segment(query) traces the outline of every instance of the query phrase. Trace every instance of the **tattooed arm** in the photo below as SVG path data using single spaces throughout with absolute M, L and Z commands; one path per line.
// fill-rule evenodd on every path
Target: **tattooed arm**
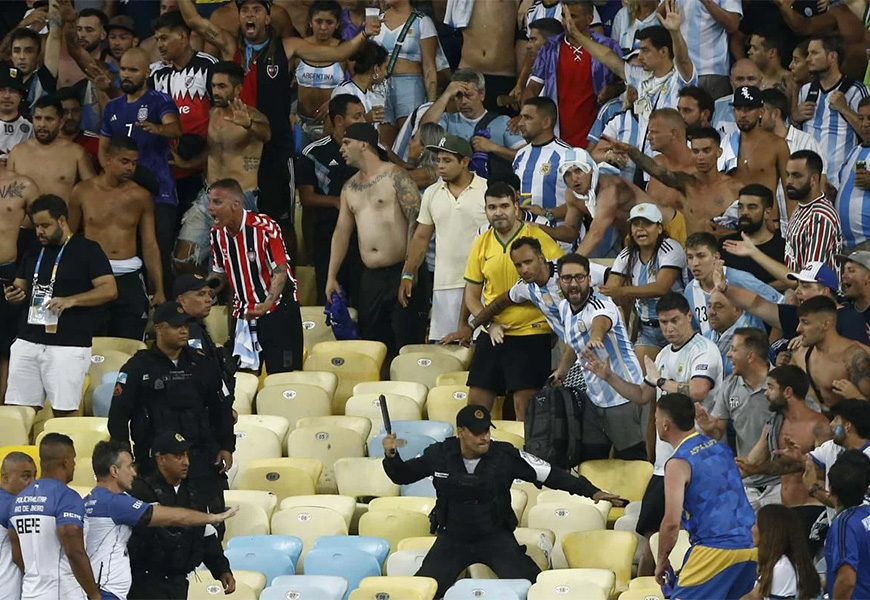
M 857 344 L 853 344 L 846 352 L 844 356 L 849 380 L 861 393 L 864 399 L 870 399 L 870 356 L 864 346 Z
M 665 185 L 669 187 L 685 193 L 686 188 L 689 183 L 695 179 L 692 175 L 684 172 L 673 172 L 667 169 L 650 157 L 645 154 L 639 149 L 626 143 L 615 140 L 606 136 L 602 136 L 602 139 L 609 143 L 610 147 L 613 151 L 627 156 L 640 168 Z
M 220 28 L 198 14 L 194 4 L 193 0 L 178 0 L 178 6 L 184 20 L 188 27 L 199 34 L 205 41 L 210 43 L 218 49 L 220 56 L 223 60 L 232 60 L 237 45 L 235 36 L 231 33 Z
M 263 302 L 257 304 L 254 308 L 247 311 L 245 318 L 249 320 L 258 318 L 264 315 L 275 303 L 281 294 L 286 283 L 288 274 L 286 264 L 277 265 L 271 272 L 272 278 L 270 288 L 267 296 Z
M 695 402 L 702 402 L 707 396 L 712 386 L 711 381 L 704 377 L 694 377 L 688 382 L 678 382 L 668 379 L 661 388 L 664 393 L 679 393 L 688 396 Z
M 413 180 L 404 169 L 394 168 L 392 173 L 392 177 L 398 201 L 401 209 L 408 223 L 408 227 L 406 247 L 410 247 L 410 242 L 416 229 L 418 216 L 421 204 L 421 198 L 419 190 Z

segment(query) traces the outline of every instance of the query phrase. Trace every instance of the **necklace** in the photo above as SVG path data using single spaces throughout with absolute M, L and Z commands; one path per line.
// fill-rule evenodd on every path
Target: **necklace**
M 751 149 L 743 153 L 743 157 L 742 162 L 743 166 L 748 166 L 749 162 L 748 156 L 750 155 L 753 150 L 755 150 L 760 140 L 761 139 L 757 139 L 753 144 Z

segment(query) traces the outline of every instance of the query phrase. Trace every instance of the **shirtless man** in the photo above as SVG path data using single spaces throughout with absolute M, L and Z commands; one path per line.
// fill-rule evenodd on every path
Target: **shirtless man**
M 239 8 L 236 2 L 227 2 L 212 13 L 208 20 L 215 26 L 236 36 L 243 32 L 239 17 Z M 276 3 L 271 7 L 271 27 L 279 38 L 293 37 L 298 35 L 290 17 L 287 13 L 286 8 Z M 206 41 L 204 51 L 217 57 L 219 49 L 214 45 Z M 165 2 L 172 4 L 178 9 L 178 0 L 161 0 L 161 5 Z M 307 18 L 307 6 L 306 8 L 306 20 Z
M 68 204 L 81 213 L 85 237 L 100 244 L 110 261 L 118 289 L 118 298 L 106 306 L 107 315 L 99 326 L 97 335 L 143 340 L 149 312 L 149 303 L 141 273 L 143 262 L 148 275 L 153 305 L 165 302 L 160 254 L 155 233 L 154 201 L 147 191 L 132 181 L 139 155 L 137 143 L 131 138 L 116 137 L 111 139 L 106 149 L 103 173 L 75 186 Z M 142 245 L 142 259 L 137 253 L 137 241 Z
M 837 305 L 832 299 L 824 297 L 814 297 L 803 302 L 798 308 L 799 324 L 797 329 L 802 338 L 801 343 L 803 347 L 793 355 L 792 362 L 807 372 L 814 397 L 821 407 L 830 407 L 844 398 L 859 398 L 870 399 L 870 348 L 842 336 L 836 331 Z
M 692 175 L 695 171 L 695 163 L 692 151 L 688 148 L 685 123 L 678 110 L 671 108 L 661 108 L 650 113 L 647 137 L 651 150 L 659 153 L 653 160 L 663 168 L 671 172 L 684 172 Z M 649 181 L 646 190 L 647 194 L 659 205 L 670 207 L 677 210 L 684 211 L 683 196 L 679 191 L 652 177 Z
M 8 169 L 29 177 L 36 182 L 42 193 L 57 195 L 68 202 L 76 183 L 92 178 L 95 174 L 91 160 L 82 146 L 59 135 L 64 121 L 64 111 L 62 103 L 53 97 L 43 97 L 36 102 L 32 119 L 35 133 L 35 137 L 19 144 L 9 153 Z M 72 230 L 77 232 L 81 215 L 74 211 L 70 211 L 69 225 Z
M 770 88 L 777 89 L 786 95 L 790 102 L 794 101 L 797 91 L 793 75 L 783 67 L 781 54 L 783 43 L 783 37 L 773 29 L 760 29 L 751 35 L 748 53 L 748 58 L 753 61 L 761 72 L 762 78 L 759 87 L 763 90 Z
M 231 178 L 237 180 L 244 193 L 244 210 L 257 211 L 258 171 L 264 143 L 270 139 L 271 131 L 267 118 L 255 108 L 244 104 L 239 98 L 244 78 L 244 72 L 241 66 L 231 61 L 222 61 L 212 67 L 211 87 L 213 108 L 210 113 L 206 152 L 191 161 L 183 161 L 177 154 L 173 154 L 173 164 L 182 168 L 197 168 L 207 161 L 206 184 L 196 201 L 185 215 L 175 248 L 174 261 L 177 272 L 192 272 L 205 265 L 210 252 L 209 233 L 213 222 L 207 210 L 209 185 L 218 179 Z
M 358 300 L 360 332 L 362 339 L 382 341 L 388 347 L 388 356 L 395 355 L 406 343 L 424 343 L 429 308 L 426 294 L 414 294 L 406 307 L 399 306 L 396 292 L 402 279 L 409 276 L 403 269 L 408 245 L 416 227 L 421 200 L 418 188 L 406 171 L 387 162 L 385 152 L 378 147 L 378 133 L 371 124 L 357 123 L 347 127 L 341 146 L 341 153 L 348 165 L 359 170 L 342 188 L 338 220 L 333 234 L 325 294 L 328 303 L 334 292 L 340 293 L 337 276 L 348 249 L 349 241 L 355 227 L 358 235 L 360 255 L 365 268 L 362 273 Z
M 515 45 L 516 17 L 519 4 L 516 0 L 487 0 L 474 3 L 470 19 L 467 26 L 462 29 L 463 43 L 459 67 L 473 69 L 484 74 L 487 92 L 486 101 L 487 110 L 496 110 L 498 96 L 510 94 L 516 82 L 516 74 L 517 70 Z
M 669 171 L 655 160 L 644 154 L 636 147 L 604 137 L 611 145 L 612 151 L 626 154 L 637 166 L 650 174 L 656 180 L 669 187 L 680 192 L 688 235 L 698 232 L 708 232 L 720 237 L 732 231 L 715 225 L 711 219 L 722 215 L 725 211 L 737 198 L 743 184 L 734 178 L 719 171 L 717 167 L 717 162 L 722 153 L 719 133 L 711 127 L 694 130 L 691 142 L 691 152 L 694 159 L 695 173 Z

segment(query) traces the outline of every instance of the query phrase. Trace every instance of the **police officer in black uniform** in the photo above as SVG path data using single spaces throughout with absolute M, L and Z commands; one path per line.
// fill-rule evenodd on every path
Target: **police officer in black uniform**
M 190 442 L 190 484 L 205 499 L 209 512 L 218 513 L 225 511 L 223 491 L 226 487 L 226 471 L 231 467 L 235 441 L 231 400 L 226 397 L 221 375 L 214 361 L 208 359 L 202 351 L 188 346 L 190 318 L 178 302 L 170 301 L 158 307 L 154 314 L 156 342 L 151 349 L 137 352 L 123 367 L 119 374 L 109 414 L 108 425 L 111 439 L 124 442 L 132 438 L 137 469 L 144 477 L 154 473 L 156 466 L 153 444 L 158 435 L 166 431 L 177 432 Z
M 398 455 L 395 433 L 384 437 L 383 444 L 385 455 L 383 465 L 386 473 L 395 484 L 409 484 L 431 475 L 437 494 L 436 506 L 430 515 L 432 530 L 438 536 L 416 575 L 434 578 L 438 583 L 438 598 L 442 597 L 463 570 L 472 564 L 481 563 L 490 567 L 499 578 L 523 578 L 534 582 L 540 569 L 517 542 L 513 534 L 518 522 L 510 503 L 510 488 L 515 478 L 580 495 L 591 497 L 594 501 L 609 500 L 616 506 L 623 506 L 625 501 L 612 494 L 600 490 L 583 477 L 575 477 L 530 454 L 518 450 L 508 443 L 491 440 L 490 431 L 492 424 L 490 411 L 482 405 L 467 405 L 456 414 L 457 436 L 429 446 L 420 457 L 405 461 Z
M 188 591 L 187 575 L 203 562 L 214 578 L 222 582 L 226 594 L 235 591 L 235 581 L 214 526 L 202 527 L 179 527 L 135 528 L 128 544 L 132 576 L 132 585 L 128 598 L 132 600 L 186 599 Z M 208 502 L 196 489 L 188 484 L 187 477 L 190 464 L 189 453 L 192 445 L 181 434 L 167 430 L 158 435 L 150 445 L 156 464 L 156 470 L 135 480 L 130 495 L 149 504 L 158 503 L 162 506 L 179 507 L 205 511 Z

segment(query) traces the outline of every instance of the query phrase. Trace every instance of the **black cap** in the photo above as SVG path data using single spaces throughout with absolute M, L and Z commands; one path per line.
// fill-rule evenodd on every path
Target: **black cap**
M 265 7 L 266 11 L 270 13 L 272 8 L 273 0 L 236 0 L 236 5 L 239 10 L 246 2 L 250 1 L 254 1 L 258 2 Z
M 180 304 L 175 301 L 167 301 L 156 308 L 154 315 L 153 321 L 155 325 L 162 323 L 169 323 L 171 326 L 176 327 L 190 323 L 190 317 L 184 311 Z
M 761 95 L 761 90 L 755 86 L 741 86 L 735 89 L 731 105 L 735 107 L 763 108 L 763 101 Z
M 180 434 L 173 431 L 164 431 L 156 436 L 152 444 L 152 454 L 181 454 L 187 451 L 193 445 Z
M 493 427 L 490 411 L 485 406 L 473 404 L 469 404 L 463 408 L 457 413 L 456 422 L 457 427 L 462 427 L 466 428 L 474 434 L 477 435 L 482 433 Z
M 388 161 L 388 156 L 385 150 L 380 147 L 378 132 L 373 125 L 366 123 L 354 123 L 346 128 L 344 138 L 365 142 L 371 145 L 377 152 L 381 160 Z
M 135 22 L 132 17 L 125 15 L 117 15 L 109 20 L 109 24 L 105 30 L 110 31 L 113 29 L 122 29 L 134 34 L 136 33 L 135 26 Z
M 213 279 L 209 279 L 197 274 L 182 274 L 175 279 L 172 290 L 172 297 L 175 298 L 189 291 L 197 291 L 207 287 L 214 289 L 219 284 L 217 280 Z
M 14 67 L 9 67 L 5 65 L 0 65 L 0 88 L 11 88 L 16 90 L 23 94 L 26 92 L 24 81 L 24 74 L 18 69 Z

